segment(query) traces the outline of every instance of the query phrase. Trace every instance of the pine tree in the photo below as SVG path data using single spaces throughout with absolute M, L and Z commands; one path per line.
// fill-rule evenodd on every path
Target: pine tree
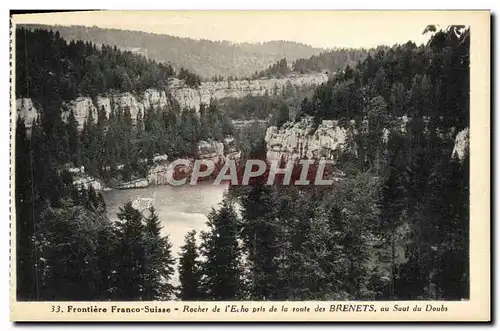
M 30 147 L 30 142 L 27 136 L 27 130 L 23 120 L 18 118 L 16 131 L 15 158 L 15 190 L 16 194 L 15 198 L 16 206 L 16 230 L 17 296 L 18 300 L 37 299 L 37 286 L 38 282 L 37 277 L 35 250 L 34 231 L 34 225 L 36 221 L 35 209 L 36 207 L 34 199 L 36 198 L 34 190 L 35 188 L 34 178 L 32 178 L 33 165 L 32 160 L 33 153 Z M 37 131 L 36 126 L 32 130 Z M 36 135 L 35 131 L 31 136 Z
M 380 207 L 378 202 L 379 194 L 379 180 L 367 171 L 359 174 L 351 180 L 342 183 L 339 188 L 337 193 L 334 197 L 333 207 L 338 213 L 338 226 L 336 230 L 342 232 L 342 238 L 336 243 L 343 246 L 344 251 L 349 257 L 348 269 L 345 280 L 345 292 L 350 293 L 354 299 L 366 299 L 372 296 L 368 287 L 369 282 L 370 266 L 369 262 L 374 251 L 372 247 L 371 239 L 374 228 L 380 215 Z
M 209 300 L 236 300 L 240 298 L 242 290 L 242 286 L 240 262 L 240 250 L 238 246 L 237 236 L 238 232 L 238 219 L 232 203 L 226 198 L 222 203 L 219 210 L 213 210 L 208 216 L 207 224 L 208 228 L 208 232 L 202 232 L 202 239 L 201 250 L 205 260 L 202 267 L 204 276 L 203 283 L 204 290 Z
M 181 248 L 181 252 L 179 260 L 179 272 L 180 288 L 179 297 L 181 300 L 192 301 L 202 300 L 204 297 L 201 291 L 201 265 L 198 256 L 198 249 L 196 243 L 196 231 L 192 230 L 185 235 L 185 243 Z
M 303 272 L 303 282 L 307 284 L 307 288 L 310 293 L 305 293 L 307 299 L 330 300 L 351 300 L 355 297 L 349 291 L 347 285 L 350 259 L 354 252 L 348 251 L 345 246 L 344 239 L 345 232 L 347 226 L 341 215 L 341 211 L 338 206 L 334 203 L 334 199 L 327 199 L 314 214 L 314 218 L 310 224 L 310 229 L 309 233 L 303 235 L 309 240 L 304 243 L 305 248 L 298 252 L 298 258 L 301 258 L 303 262 L 301 271 Z
M 103 258 L 109 266 L 111 261 L 107 259 L 107 246 L 112 238 L 111 223 L 104 215 L 88 211 L 81 206 L 76 206 L 68 201 L 63 201 L 60 208 L 47 207 L 41 215 L 41 219 L 38 225 L 37 238 L 41 245 L 40 249 L 41 287 L 41 295 L 40 299 L 49 301 L 54 300 L 84 300 L 107 299 L 109 286 L 108 279 L 109 274 L 103 267 Z
M 74 115 L 74 112 L 71 110 L 67 121 L 66 128 L 68 139 L 68 153 L 70 160 L 73 164 L 77 166 L 81 164 L 81 157 L 80 142 L 78 138 L 78 124 Z
M 271 226 L 271 231 L 274 236 L 274 242 L 268 242 L 263 253 L 270 252 L 273 258 L 269 266 L 265 267 L 266 273 L 263 277 L 273 286 L 269 299 L 276 300 L 296 300 L 310 298 L 314 289 L 315 282 L 311 276 L 310 259 L 307 253 L 310 247 L 311 222 L 315 201 L 309 199 L 311 192 L 303 191 L 294 186 L 278 186 L 274 195 L 274 205 L 275 210 L 267 219 Z
M 370 143 L 370 148 L 367 149 L 369 162 L 375 170 L 377 174 L 379 174 L 383 166 L 384 161 L 383 156 L 385 148 L 384 143 L 384 131 L 387 127 L 388 123 L 387 115 L 387 105 L 382 97 L 377 97 L 370 100 L 369 108 L 367 116 L 368 126 L 367 138 Z
M 83 129 L 81 132 L 82 159 L 82 162 L 85 167 L 87 172 L 91 175 L 96 176 L 97 174 L 97 168 L 96 159 L 97 149 L 96 142 L 97 138 L 96 133 L 96 127 L 94 121 L 93 114 L 92 110 L 89 110 L 88 116 L 84 124 Z
M 271 187 L 267 186 L 263 180 L 250 185 L 248 193 L 241 197 L 242 213 L 243 218 L 242 223 L 241 236 L 243 243 L 250 265 L 250 291 L 254 300 L 263 300 L 272 298 L 276 291 L 277 269 L 275 262 L 275 258 L 278 253 L 277 244 L 278 234 L 274 225 L 275 210 L 274 207 L 275 202 Z
M 243 189 L 240 198 L 240 202 L 242 209 L 242 218 L 240 236 L 246 256 L 248 256 L 249 290 L 251 296 L 256 300 L 268 300 L 276 297 L 278 288 L 278 266 L 276 260 L 279 253 L 279 245 L 278 245 L 280 230 L 276 220 L 279 214 L 277 207 L 275 189 L 271 186 L 266 185 L 267 179 L 266 172 L 263 175 L 250 181 L 248 186 Z M 253 159 L 266 160 L 266 144 L 264 140 L 260 139 L 254 143 L 249 152 L 248 159 Z
M 139 110 L 138 114 L 137 112 L 136 123 L 136 137 L 139 139 L 141 139 L 143 134 L 144 128 L 144 121 L 142 111 Z
M 389 137 L 388 145 L 389 161 L 387 169 L 387 177 L 382 189 L 381 216 L 379 226 L 375 233 L 381 237 L 379 260 L 383 265 L 388 264 L 390 271 L 382 289 L 383 293 L 379 294 L 394 300 L 396 291 L 395 287 L 397 264 L 397 254 L 396 249 L 403 245 L 399 229 L 403 225 L 406 220 L 408 211 L 408 184 L 406 180 L 405 173 L 404 137 L 393 131 Z
M 159 300 L 166 300 L 171 299 L 173 292 L 173 287 L 170 282 L 174 273 L 174 267 L 175 261 L 171 253 L 172 245 L 169 240 L 168 236 L 161 237 L 161 223 L 153 206 L 149 210 L 149 215 L 145 220 L 143 244 L 145 252 L 144 275 L 144 294 L 143 299 L 148 301 Z
M 117 236 L 116 267 L 118 271 L 115 275 L 115 297 L 120 300 L 130 301 L 141 300 L 146 295 L 145 290 L 145 281 L 144 279 L 146 259 L 146 253 L 143 240 L 144 226 L 142 223 L 142 216 L 140 212 L 132 207 L 132 203 L 128 201 L 120 210 L 118 214 L 119 221 L 117 223 Z

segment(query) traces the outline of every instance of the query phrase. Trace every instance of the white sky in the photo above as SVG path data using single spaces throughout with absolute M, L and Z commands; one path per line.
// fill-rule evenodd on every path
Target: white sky
M 273 40 L 287 40 L 305 43 L 317 47 L 371 47 L 379 45 L 391 45 L 412 40 L 419 44 L 426 41 L 428 37 L 421 35 L 427 24 L 462 24 L 459 12 L 430 12 L 415 11 L 411 12 L 385 11 L 324 11 L 105 11 L 17 15 L 13 20 L 18 23 L 29 23 L 94 26 L 130 30 L 134 30 L 192 38 L 196 39 L 227 40 L 234 42 L 259 42 Z

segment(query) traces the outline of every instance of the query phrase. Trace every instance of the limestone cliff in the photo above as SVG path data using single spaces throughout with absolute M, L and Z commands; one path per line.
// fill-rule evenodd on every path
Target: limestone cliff
M 178 102 L 181 107 L 190 108 L 199 110 L 201 103 L 209 105 L 212 99 L 216 100 L 230 97 L 235 98 L 241 98 L 250 95 L 261 96 L 267 94 L 280 93 L 288 86 L 296 87 L 301 86 L 316 86 L 328 81 L 328 75 L 323 73 L 315 73 L 317 74 L 295 75 L 280 79 L 276 78 L 250 80 L 207 82 L 203 82 L 200 87 L 195 89 L 186 87 L 178 83 L 172 83 L 169 90 L 174 99 Z
M 112 107 L 128 108 L 134 121 L 139 111 L 144 113 L 145 109 L 170 106 L 174 101 L 184 108 L 191 108 L 198 111 L 202 103 L 209 105 L 212 99 L 216 100 L 229 97 L 241 98 L 247 95 L 262 95 L 276 93 L 280 93 L 287 85 L 296 87 L 301 86 L 314 86 L 325 82 L 328 78 L 327 74 L 317 73 L 318 74 L 294 75 L 280 79 L 272 78 L 268 79 L 212 82 L 203 82 L 199 88 L 188 88 L 183 82 L 176 79 L 171 80 L 170 84 L 163 90 L 148 89 L 139 96 L 129 93 L 110 94 L 98 96 L 94 101 L 89 97 L 80 97 L 64 104 L 62 108 L 62 116 L 65 121 L 72 110 L 81 128 L 90 111 L 96 113 L 97 109 L 103 108 L 107 115 L 111 112 Z M 26 125 L 30 127 L 38 111 L 33 104 L 32 100 L 28 98 L 21 98 L 16 100 L 16 106 L 17 114 L 26 121 Z
M 294 159 L 299 157 L 316 158 L 325 158 L 335 161 L 337 155 L 349 148 L 354 147 L 352 140 L 352 135 L 356 132 L 352 121 L 341 126 L 338 121 L 330 120 L 323 120 L 316 129 L 312 117 L 305 117 L 300 121 L 295 123 L 287 122 L 279 129 L 273 126 L 267 129 L 265 140 L 267 145 L 267 157 L 270 159 L 280 159 L 283 154 Z M 462 160 L 468 148 L 468 140 L 469 130 L 465 129 L 455 134 L 455 145 L 452 153 Z M 398 126 L 399 129 L 404 130 L 408 117 L 402 117 Z M 389 131 L 385 130 L 385 139 Z
M 73 184 L 77 187 L 82 187 L 86 189 L 90 187 L 97 191 L 106 191 L 111 189 L 105 185 L 102 181 L 89 175 L 85 172 L 85 168 L 82 166 L 80 167 L 65 167 L 65 170 L 73 175 Z
M 132 120 L 135 121 L 139 112 L 144 113 L 145 110 L 151 108 L 166 107 L 169 103 L 166 92 L 152 89 L 147 89 L 139 98 L 130 93 L 124 93 L 106 96 L 98 96 L 95 104 L 90 97 L 80 97 L 70 102 L 63 105 L 63 110 L 62 114 L 63 120 L 66 120 L 72 110 L 80 126 L 82 127 L 91 110 L 94 114 L 94 118 L 96 118 L 97 109 L 103 109 L 108 117 L 113 106 L 122 109 L 128 108 L 131 114 Z
M 74 179 L 73 183 L 79 187 L 82 186 L 86 188 L 91 186 L 96 190 L 125 189 L 129 189 L 147 187 L 150 185 L 164 185 L 168 184 L 167 177 L 167 173 L 173 171 L 172 162 L 176 159 L 169 159 L 167 155 L 156 155 L 153 159 L 153 166 L 149 169 L 146 178 L 136 178 L 130 181 L 114 184 L 111 188 L 101 181 L 86 174 L 84 167 L 76 168 L 68 168 L 67 170 L 74 175 Z M 199 141 L 197 159 L 209 160 L 217 164 L 221 164 L 225 162 L 229 159 L 239 159 L 241 155 L 240 151 L 236 150 L 234 143 L 234 138 L 228 136 L 223 142 L 213 141 Z M 184 167 L 176 167 L 175 171 L 183 171 L 188 175 L 193 171 L 192 166 Z M 124 165 L 118 165 L 118 170 Z M 189 161 L 194 162 L 194 158 Z
M 94 115 L 94 119 L 96 119 L 97 109 L 103 109 L 108 117 L 113 106 L 124 110 L 127 106 L 130 111 L 132 119 L 135 120 L 139 111 L 144 112 L 145 109 L 168 106 L 169 102 L 165 91 L 160 91 L 152 89 L 148 89 L 139 98 L 130 93 L 111 94 L 107 96 L 98 96 L 95 101 L 88 97 L 80 97 L 69 102 L 63 103 L 61 111 L 62 120 L 66 121 L 72 109 L 80 127 L 83 127 L 84 122 L 88 117 L 91 110 Z M 24 119 L 27 127 L 30 128 L 34 119 L 36 119 L 39 110 L 34 106 L 33 101 L 29 98 L 20 98 L 16 100 L 16 107 L 17 115 Z
M 333 159 L 335 152 L 344 150 L 347 143 L 349 130 L 339 126 L 337 121 L 323 121 L 316 129 L 313 121 L 311 117 L 304 117 L 301 121 L 294 123 L 288 122 L 279 129 L 273 126 L 268 128 L 265 139 L 267 146 L 267 155 L 268 159 L 279 159 L 284 154 L 294 159 L 300 157 Z
M 466 151 L 469 149 L 469 129 L 467 128 L 457 133 L 455 140 L 455 145 L 453 151 L 453 156 L 457 156 L 461 161 L 465 156 Z
M 25 121 L 25 125 L 29 128 L 32 126 L 33 120 L 35 120 L 36 119 L 38 115 L 38 111 L 33 104 L 32 100 L 29 98 L 18 98 L 20 99 L 16 99 L 16 107 L 17 115 Z
M 236 150 L 234 147 L 234 138 L 228 137 L 223 142 L 213 141 L 200 141 L 198 144 L 198 150 L 197 159 L 210 161 L 216 164 L 222 164 L 229 159 L 238 159 L 241 155 L 240 151 Z M 148 171 L 148 175 L 146 180 L 147 184 L 144 186 L 153 185 L 161 185 L 168 184 L 167 175 L 168 172 L 173 171 L 172 162 L 168 162 L 166 157 L 160 161 L 155 163 L 155 165 Z M 185 167 L 183 169 L 175 168 L 188 174 L 192 172 L 192 167 Z M 193 158 L 190 162 L 194 162 Z

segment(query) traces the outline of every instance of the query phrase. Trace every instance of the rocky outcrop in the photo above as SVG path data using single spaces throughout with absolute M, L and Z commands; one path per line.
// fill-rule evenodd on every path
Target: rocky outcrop
M 79 188 L 83 187 L 83 188 L 87 189 L 90 187 L 97 191 L 103 191 L 110 190 L 110 188 L 106 186 L 103 182 L 85 173 L 85 169 L 83 166 L 79 167 L 71 167 L 67 164 L 64 169 L 73 175 L 73 185 Z
M 148 172 L 147 179 L 148 185 L 168 185 L 167 174 L 176 171 L 177 173 L 182 172 L 187 174 L 192 171 L 192 167 L 185 167 L 179 166 L 174 168 L 173 163 L 165 163 L 161 164 L 157 164 L 152 167 Z
M 106 191 L 111 189 L 104 184 L 104 183 L 97 179 L 87 175 L 83 174 L 81 174 L 74 179 L 73 184 L 77 187 L 83 187 L 87 189 L 92 186 L 94 190 L 99 191 Z
M 97 109 L 103 109 L 107 117 L 111 112 L 111 108 L 116 107 L 122 109 L 127 109 L 130 111 L 132 120 L 135 121 L 139 112 L 143 113 L 150 108 L 160 108 L 168 106 L 169 104 L 166 92 L 152 89 L 148 89 L 139 97 L 134 96 L 132 93 L 124 93 L 107 96 L 98 96 L 95 102 L 89 97 L 80 97 L 70 102 L 63 105 L 62 119 L 66 120 L 72 110 L 81 128 L 89 115 L 89 112 L 92 111 L 95 120 L 97 117 Z
M 323 158 L 335 161 L 340 152 L 344 152 L 349 148 L 355 147 L 351 137 L 356 133 L 354 122 L 343 123 L 342 126 L 338 121 L 330 120 L 323 120 L 319 125 L 315 125 L 312 117 L 305 117 L 300 121 L 295 123 L 287 122 L 279 129 L 273 126 L 267 129 L 265 140 L 267 145 L 267 157 L 272 160 L 279 159 L 284 155 L 288 158 Z M 469 135 L 469 130 L 465 129 L 456 134 L 455 139 L 455 145 L 452 154 L 462 160 L 468 147 Z M 394 123 L 395 127 L 403 131 L 405 130 L 405 125 L 408 121 L 408 117 L 403 117 L 399 119 L 398 123 Z M 383 138 L 387 141 L 389 130 L 385 129 Z M 355 154 L 355 149 L 351 151 Z
M 62 118 L 66 121 L 72 110 L 81 128 L 92 110 L 96 120 L 97 109 L 103 109 L 108 117 L 113 107 L 118 107 L 122 109 L 128 108 L 131 114 L 132 120 L 136 120 L 137 114 L 150 108 L 167 107 L 173 102 L 178 103 L 182 109 L 191 108 L 198 111 L 202 103 L 208 105 L 214 100 L 231 97 L 236 98 L 241 98 L 247 95 L 261 95 L 277 93 L 281 93 L 286 86 L 314 86 L 325 82 L 328 78 L 326 74 L 316 73 L 318 74 L 296 75 L 280 79 L 275 78 L 252 80 L 209 82 L 203 82 L 199 88 L 188 88 L 182 81 L 174 80 L 163 90 L 149 89 L 138 96 L 128 92 L 97 96 L 94 101 L 89 97 L 80 97 L 64 104 L 62 108 Z M 27 98 L 16 99 L 16 106 L 17 114 L 31 126 L 32 121 L 37 115 L 37 110 L 33 105 L 32 99 Z
M 301 157 L 310 158 L 319 158 L 334 159 L 337 151 L 339 152 L 345 149 L 348 141 L 349 129 L 339 126 L 338 122 L 332 120 L 322 121 L 316 129 L 312 117 L 304 117 L 301 121 L 294 123 L 288 122 L 279 129 L 273 126 L 268 128 L 265 139 L 267 146 L 267 157 L 271 160 L 280 159 L 284 154 L 288 157 L 293 159 Z
M 208 159 L 219 156 L 224 156 L 224 145 L 223 143 L 211 140 L 212 141 L 203 141 L 203 140 L 198 143 L 198 150 L 197 157 L 200 159 Z
M 465 156 L 466 152 L 469 148 L 469 129 L 467 128 L 461 131 L 456 135 L 454 148 L 452 154 L 452 155 L 457 157 L 461 160 L 463 160 Z
M 20 98 L 16 100 L 16 109 L 17 113 L 20 118 L 24 119 L 26 127 L 31 128 L 34 119 L 35 120 L 36 119 L 38 115 L 38 111 L 33 104 L 32 100 L 29 98 Z
M 149 183 L 147 180 L 147 179 L 140 178 L 138 179 L 127 182 L 121 184 L 116 187 L 118 189 L 122 189 L 141 188 L 146 187 L 150 184 Z
M 139 197 L 132 202 L 132 207 L 137 210 L 141 212 L 142 212 L 154 206 L 154 202 L 155 202 L 153 198 L 141 197 Z
M 153 157 L 153 165 L 148 171 L 146 178 L 136 178 L 130 181 L 112 185 L 113 189 L 130 189 L 147 187 L 150 185 L 163 185 L 168 184 L 167 178 L 167 174 L 174 170 L 172 163 L 175 160 L 170 160 L 167 155 L 157 155 Z M 222 163 L 230 159 L 240 159 L 241 153 L 236 149 L 235 142 L 233 137 L 226 137 L 223 142 L 213 141 L 214 140 L 198 142 L 198 152 L 197 159 L 209 160 L 217 164 Z M 86 175 L 84 167 L 78 168 L 68 168 L 67 170 L 75 176 L 74 184 L 80 187 L 82 185 L 87 189 L 90 185 L 96 190 L 110 190 L 104 183 L 96 179 Z M 176 172 L 184 172 L 187 176 L 193 171 L 194 158 L 190 159 L 191 164 L 185 167 L 179 166 L 174 167 Z M 118 165 L 117 169 L 123 168 L 123 165 Z
M 139 98 L 130 93 L 112 94 L 108 96 L 98 96 L 94 101 L 89 97 L 80 97 L 69 102 L 63 103 L 61 113 L 63 121 L 66 121 L 72 110 L 81 129 L 90 112 L 93 112 L 94 121 L 97 119 L 97 110 L 102 108 L 108 117 L 113 107 L 124 109 L 128 108 L 131 114 L 132 121 L 135 121 L 139 112 L 144 113 L 145 110 L 151 108 L 165 107 L 169 105 L 166 91 L 160 91 L 152 89 L 147 89 Z M 33 104 L 32 100 L 28 98 L 20 98 L 16 100 L 16 107 L 17 115 L 25 120 L 26 126 L 30 128 L 34 119 L 38 116 L 38 111 Z
M 207 160 L 212 162 L 215 164 L 221 164 L 230 159 L 238 159 L 241 155 L 240 151 L 237 151 L 234 145 L 234 138 L 230 137 L 226 137 L 223 142 L 213 141 L 215 140 L 205 141 L 200 141 L 198 144 L 198 152 L 196 158 L 202 160 Z M 167 174 L 174 171 L 172 163 L 164 159 L 162 161 L 156 162 L 154 166 L 149 170 L 147 178 L 148 184 L 157 185 L 161 185 L 168 184 Z M 189 176 L 193 169 L 194 159 L 190 159 L 191 165 L 189 166 L 177 166 L 175 169 L 176 172 L 182 172 Z
M 203 82 L 199 88 L 190 88 L 177 84 L 172 84 L 172 88 L 170 88 L 170 92 L 173 97 L 179 104 L 182 108 L 192 108 L 199 111 L 201 103 L 209 105 L 212 99 L 215 100 L 226 98 L 241 98 L 250 95 L 261 96 L 267 94 L 281 93 L 287 86 L 295 87 L 302 86 L 315 86 L 328 81 L 328 75 L 323 73 L 314 73 L 316 74 L 294 75 L 284 78 L 274 78 L 251 80 L 228 81 L 210 82 Z

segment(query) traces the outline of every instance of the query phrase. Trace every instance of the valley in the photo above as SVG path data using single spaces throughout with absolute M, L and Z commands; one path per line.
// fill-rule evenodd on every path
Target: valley
M 318 49 L 299 43 L 280 41 L 257 44 L 233 44 L 102 28 L 25 26 L 16 29 L 15 125 L 15 177 L 18 286 L 17 295 L 22 300 L 146 300 L 339 300 L 461 300 L 469 298 L 469 30 L 459 26 L 425 29 L 431 34 L 428 44 L 405 43 L 368 49 Z M 325 176 L 339 180 L 328 186 L 266 185 L 265 172 L 249 185 L 211 185 L 207 182 L 179 187 L 168 185 L 166 175 L 175 159 L 210 160 L 219 166 L 231 159 L 244 161 L 331 160 Z

